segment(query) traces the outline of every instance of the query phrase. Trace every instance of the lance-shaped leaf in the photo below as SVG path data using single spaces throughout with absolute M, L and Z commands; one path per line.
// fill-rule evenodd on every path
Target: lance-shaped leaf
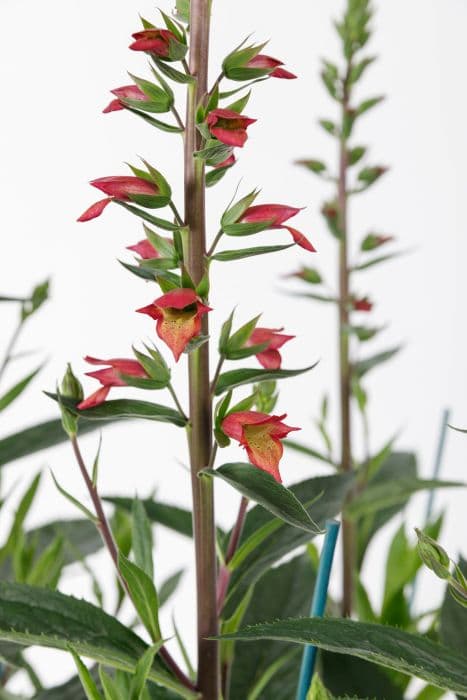
M 114 200 L 116 204 L 121 206 L 145 221 L 155 226 L 172 232 L 178 230 L 180 226 L 169 221 L 155 216 L 150 214 L 144 210 L 120 200 Z
M 384 351 L 359 362 L 355 363 L 354 367 L 354 371 L 357 375 L 357 376 L 361 377 L 370 371 L 374 368 L 387 361 L 391 359 L 398 353 L 401 348 L 402 347 L 398 346 L 385 351 Z
M 120 572 L 128 587 L 133 602 L 141 620 L 151 637 L 152 641 L 158 641 L 161 637 L 158 617 L 159 603 L 156 589 L 153 582 L 145 572 L 135 564 L 121 554 L 120 553 L 118 563 Z
M 76 415 L 83 416 L 88 420 L 99 421 L 103 420 L 116 419 L 138 418 L 169 423 L 182 427 L 186 425 L 186 420 L 177 410 L 158 404 L 139 400 L 121 399 L 107 401 L 95 407 L 80 411 L 76 407 L 76 402 L 61 396 L 62 403 L 66 406 L 66 408 Z M 58 395 L 46 391 L 46 395 L 55 400 Z
M 71 652 L 76 665 L 81 683 L 88 699 L 89 700 L 104 700 L 98 688 L 96 683 L 89 670 L 85 665 L 77 654 L 72 649 Z
M 247 463 L 228 463 L 216 469 L 209 469 L 203 470 L 204 474 L 220 478 L 227 482 L 243 495 L 261 505 L 274 515 L 290 525 L 316 534 L 320 532 L 319 528 L 313 521 L 302 504 L 291 491 L 278 482 L 270 474 Z
M 127 105 L 126 109 L 141 118 L 152 126 L 162 131 L 169 133 L 182 133 L 184 130 L 179 126 L 170 124 L 162 121 L 133 107 Z M 134 104 L 136 105 L 141 104 L 135 100 Z
M 250 257 L 272 253 L 282 251 L 294 246 L 296 244 L 292 243 L 293 244 L 265 246 L 260 246 L 235 250 L 227 250 L 218 252 L 211 257 L 212 260 L 223 261 L 232 261 Z
M 467 677 L 465 671 L 465 657 L 455 651 L 436 643 L 425 637 L 383 625 L 363 623 L 345 619 L 319 618 L 302 619 L 283 620 L 260 624 L 241 630 L 236 633 L 224 635 L 224 639 L 251 640 L 266 639 L 311 645 L 339 653 L 352 655 L 373 662 L 400 672 L 415 676 L 442 688 L 456 692 L 463 696 L 467 696 Z
M 407 478 L 402 477 L 385 484 L 374 484 L 370 483 L 366 489 L 354 499 L 346 508 L 346 514 L 348 518 L 356 519 L 405 502 L 409 496 L 420 491 L 441 488 L 464 487 L 467 485 L 461 482 L 434 480 L 426 480 L 408 477 Z
M 53 591 L 30 586 L 0 582 L 0 639 L 11 641 L 25 645 L 37 645 L 67 651 L 71 645 L 77 654 L 87 657 L 112 668 L 133 672 L 139 660 L 148 647 L 144 641 L 114 618 L 87 602 Z M 173 690 L 188 700 L 194 700 L 198 694 L 183 686 L 164 669 L 157 657 L 149 675 L 150 679 L 157 683 Z
M 215 394 L 219 395 L 225 392 L 242 385 L 264 381 L 283 379 L 297 376 L 313 369 L 318 364 L 317 362 L 312 365 L 305 368 L 294 370 L 268 370 L 253 368 L 248 368 L 233 370 L 221 374 L 216 384 Z
M 0 412 L 7 408 L 27 387 L 40 371 L 42 369 L 42 365 L 21 380 L 8 390 L 4 395 L 0 397 Z
M 151 525 L 143 504 L 139 499 L 135 498 L 133 503 L 132 512 L 132 519 L 133 523 L 132 532 L 132 545 L 135 558 L 135 562 L 139 568 L 143 570 L 152 581 L 154 576 L 153 555 L 152 556 L 153 544 Z

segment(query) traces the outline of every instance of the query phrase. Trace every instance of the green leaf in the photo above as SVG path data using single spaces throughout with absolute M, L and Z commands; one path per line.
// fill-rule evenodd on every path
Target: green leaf
M 84 514 L 89 520 L 95 524 L 99 523 L 98 522 L 98 518 L 83 504 L 62 487 L 57 480 L 53 472 L 50 472 L 56 488 L 67 500 Z
M 206 187 L 211 187 L 218 183 L 224 176 L 227 172 L 234 164 L 221 167 L 216 167 L 206 173 Z
M 254 256 L 272 253 L 282 251 L 294 246 L 296 244 L 292 243 L 293 244 L 266 246 L 261 246 L 236 250 L 227 250 L 218 252 L 211 257 L 212 260 L 223 261 L 230 261 L 237 260 Z
M 443 604 L 442 603 L 440 618 L 440 640 L 449 647 L 462 653 L 467 657 L 467 608 L 460 606 L 452 596 L 447 585 L 446 587 Z M 467 561 L 461 558 L 459 562 L 459 567 L 463 574 L 467 576 Z
M 276 700 L 289 700 L 291 688 L 295 688 L 298 677 L 301 659 L 300 653 L 293 653 L 290 658 L 290 646 L 271 640 L 263 640 L 252 647 L 245 644 L 237 644 L 235 650 L 230 691 L 230 697 L 249 699 L 253 689 L 258 689 L 258 685 L 266 682 L 263 686 L 263 694 L 256 694 L 251 697 L 268 698 Z M 315 575 L 311 561 L 307 554 L 302 554 L 288 562 L 270 570 L 259 580 L 254 589 L 242 623 L 249 626 L 265 620 L 272 620 L 280 617 L 303 616 L 308 615 L 315 579 Z M 287 653 L 287 662 L 274 666 L 277 660 L 283 659 Z
M 323 684 L 318 674 L 315 673 L 313 677 L 312 683 L 306 700 L 334 700 L 333 697 L 327 690 Z
M 380 510 L 404 503 L 409 496 L 420 491 L 441 488 L 464 487 L 467 485 L 461 482 L 455 482 L 436 480 L 425 480 L 408 477 L 403 477 L 385 484 L 371 484 L 346 507 L 346 515 L 350 518 L 354 519 L 374 513 Z
M 249 236 L 274 228 L 272 219 L 262 222 L 240 223 L 235 223 L 227 225 L 223 225 L 222 229 L 225 234 L 231 236 Z
M 329 691 L 343 700 L 347 699 L 368 698 L 390 700 L 404 700 L 403 690 L 392 682 L 386 669 L 364 660 L 351 655 L 333 653 L 329 651 L 320 650 L 321 674 L 324 682 Z
M 143 499 L 142 501 L 149 519 L 153 522 L 161 524 L 170 529 L 178 533 L 188 537 L 192 537 L 192 516 L 191 512 L 180 507 L 168 504 L 157 502 L 151 499 Z M 118 496 L 104 496 L 103 500 L 109 502 L 131 513 L 133 501 L 132 499 Z
M 242 494 L 248 498 L 257 502 L 277 517 L 287 523 L 296 527 L 317 534 L 321 531 L 313 521 L 301 503 L 291 491 L 280 484 L 268 473 L 250 464 L 240 463 L 228 463 L 216 469 L 204 469 L 203 473 L 223 479 Z
M 285 555 L 302 545 L 309 543 L 313 536 L 312 533 L 302 530 L 279 521 L 261 506 L 255 506 L 247 514 L 240 543 L 240 547 L 259 530 L 273 521 L 279 523 L 277 528 L 272 526 L 268 536 L 263 539 L 232 573 L 229 589 L 224 610 L 225 617 L 231 617 L 249 590 L 271 566 Z M 326 520 L 338 514 L 353 482 L 352 476 L 342 474 L 335 476 L 313 478 L 291 486 L 290 490 L 312 515 L 319 528 L 323 528 Z
M 164 75 L 175 82 L 183 84 L 187 84 L 192 83 L 196 80 L 194 77 L 183 72 L 181 72 L 164 62 L 157 59 L 154 59 L 155 64 Z
M 154 659 L 155 655 L 159 650 L 163 643 L 161 640 L 159 643 L 148 648 L 138 663 L 135 670 L 135 674 L 131 684 L 129 700 L 143 700 L 143 694 L 146 684 Z
M 402 346 L 398 346 L 379 353 L 359 362 L 355 363 L 354 370 L 357 376 L 361 377 L 377 366 L 393 358 L 400 350 Z
M 102 700 L 102 697 L 93 678 L 92 677 L 88 669 L 75 652 L 71 650 L 72 655 L 76 665 L 81 683 L 85 691 L 88 700 Z
M 335 465 L 328 455 L 326 455 L 308 446 L 302 444 L 294 440 L 287 439 L 283 441 L 283 445 L 294 451 L 301 453 L 319 460 L 331 465 L 335 467 Z
M 159 587 L 158 595 L 159 601 L 159 608 L 161 608 L 171 597 L 175 592 L 178 587 L 181 580 L 184 574 L 184 570 L 182 569 L 177 571 L 162 582 L 162 583 Z
M 221 374 L 216 385 L 215 395 L 219 395 L 231 389 L 247 384 L 269 380 L 274 380 L 287 378 L 297 376 L 313 369 L 318 364 L 317 362 L 312 365 L 303 369 L 291 370 L 268 370 L 252 368 L 246 368 L 229 371 Z
M 133 526 L 132 531 L 132 546 L 136 565 L 144 571 L 152 581 L 154 576 L 153 557 L 152 552 L 153 548 L 152 531 L 150 522 L 143 504 L 139 499 L 135 498 L 133 502 L 132 515 Z
M 260 624 L 223 636 L 227 639 L 250 640 L 268 639 L 303 644 L 310 644 L 338 653 L 349 654 L 422 679 L 438 686 L 467 696 L 467 678 L 465 672 L 465 657 L 424 637 L 386 626 L 352 621 L 347 619 L 328 619 L 313 618 L 281 620 L 276 622 Z
M 229 225 L 235 224 L 249 207 L 253 204 L 259 193 L 257 190 L 254 190 L 242 198 L 232 206 L 227 209 L 222 216 L 221 221 L 222 228 Z
M 100 665 L 99 668 L 99 678 L 104 692 L 105 700 L 125 700 L 113 678 L 108 674 L 104 670 Z
M 98 406 L 81 411 L 76 408 L 76 403 L 72 400 L 62 397 L 62 401 L 66 408 L 76 415 L 83 416 L 89 420 L 94 420 L 98 421 L 112 419 L 140 418 L 162 422 L 171 423 L 177 426 L 182 427 L 186 425 L 186 419 L 177 411 L 171 408 L 157 404 L 139 400 L 126 399 L 110 400 Z M 45 392 L 45 394 L 56 401 L 56 394 Z
M 142 209 L 139 208 L 120 200 L 114 200 L 116 204 L 126 209 L 135 215 L 151 224 L 164 230 L 173 231 L 178 230 L 180 226 L 169 221 L 152 215 Z
M 37 493 L 41 478 L 41 473 L 38 473 L 32 480 L 22 497 L 15 511 L 13 521 L 6 542 L 0 550 L 0 561 L 9 554 L 12 554 L 15 549 L 17 541 L 21 536 L 25 520 L 31 508 Z
M 115 619 L 89 603 L 57 592 L 30 586 L 0 582 L 0 638 L 25 645 L 38 645 L 67 651 L 71 645 L 77 654 L 87 657 L 112 668 L 133 672 L 138 661 L 148 648 L 143 640 Z M 188 700 L 195 700 L 197 694 L 183 686 L 165 671 L 156 659 L 150 674 L 151 680 L 173 690 Z
M 17 397 L 21 395 L 21 394 L 40 371 L 42 369 L 42 365 L 17 383 L 7 391 L 4 395 L 0 397 L 0 412 L 7 408 Z
M 360 116 L 369 110 L 381 103 L 385 98 L 384 96 L 379 96 L 377 97 L 368 99 L 364 101 L 357 107 L 356 112 L 356 116 Z
M 391 260 L 400 257 L 406 253 L 403 251 L 399 251 L 387 254 L 379 256 L 365 262 L 352 267 L 351 270 L 354 271 L 361 271 L 365 270 L 374 266 Z
M 151 637 L 152 641 L 158 641 L 161 637 L 158 616 L 159 603 L 156 589 L 152 580 L 143 570 L 120 553 L 118 562 L 120 571 L 123 578 L 128 586 L 132 600 L 141 620 Z
M 226 344 L 225 351 L 227 352 L 242 349 L 245 344 L 249 339 L 257 324 L 260 318 L 260 314 L 240 327 L 238 330 L 231 334 Z

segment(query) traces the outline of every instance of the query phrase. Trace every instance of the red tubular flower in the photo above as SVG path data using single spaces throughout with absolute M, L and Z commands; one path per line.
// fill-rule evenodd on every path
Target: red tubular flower
M 128 47 L 135 51 L 140 51 L 152 53 L 161 58 L 165 58 L 169 57 L 170 47 L 170 41 L 174 41 L 177 42 L 177 39 L 171 31 L 165 29 L 149 28 L 135 33 L 131 36 L 136 40 Z
M 141 178 L 133 176 L 109 176 L 90 181 L 91 185 L 105 193 L 108 197 L 93 204 L 78 218 L 78 222 L 83 222 L 88 221 L 99 216 L 108 204 L 114 199 L 122 201 L 131 201 L 131 195 L 145 195 L 154 196 L 160 193 L 157 186 L 153 183 Z
M 287 342 L 293 339 L 295 336 L 281 334 L 282 328 L 277 329 L 261 328 L 255 328 L 247 342 L 246 346 L 250 347 L 256 345 L 267 343 L 267 347 L 256 355 L 256 357 L 261 365 L 267 369 L 279 369 L 281 366 L 281 356 L 279 349 Z
M 352 298 L 352 308 L 357 311 L 369 312 L 373 309 L 373 304 L 368 297 L 364 297 L 360 298 Z
M 171 350 L 177 362 L 189 342 L 201 332 L 201 319 L 203 315 L 211 310 L 208 306 L 204 305 L 193 289 L 181 288 L 171 291 L 161 296 L 151 304 L 136 310 L 140 313 L 145 313 L 157 321 L 156 328 L 157 334 L 167 345 Z
M 210 133 L 221 142 L 227 145 L 237 147 L 243 147 L 248 137 L 246 131 L 249 125 L 253 124 L 256 120 L 239 114 L 232 110 L 219 108 L 211 111 L 208 115 L 206 120 Z
M 127 250 L 130 250 L 136 253 L 143 259 L 154 259 L 162 257 L 160 253 L 148 239 L 144 239 L 139 241 L 135 244 L 127 247 Z M 168 243 L 173 244 L 170 238 L 163 239 Z
M 111 90 L 111 93 L 116 96 L 117 99 L 112 100 L 103 111 L 103 113 L 109 113 L 111 112 L 125 109 L 125 105 L 121 100 L 121 98 L 127 98 L 132 100 L 147 101 L 148 99 L 144 92 L 136 85 L 132 84 Z
M 283 225 L 284 222 L 296 215 L 300 210 L 299 208 L 276 204 L 266 204 L 262 205 L 255 205 L 248 208 L 243 214 L 239 220 L 240 223 L 253 223 L 270 222 L 270 228 L 285 229 L 290 233 L 295 243 L 301 247 L 311 252 L 317 252 L 310 241 L 299 231 L 292 227 Z
M 297 76 L 290 72 L 282 68 L 283 62 L 269 56 L 261 54 L 258 54 L 246 63 L 244 67 L 262 69 L 272 69 L 268 76 L 283 79 L 295 79 Z
M 84 361 L 94 365 L 107 365 L 109 366 L 99 370 L 86 373 L 86 375 L 98 380 L 102 385 L 102 387 L 79 403 L 77 407 L 80 411 L 97 406 L 104 402 L 108 395 L 112 387 L 123 386 L 127 385 L 121 375 L 127 375 L 142 378 L 149 378 L 141 364 L 135 360 L 123 358 L 99 359 L 94 357 L 86 356 Z
M 238 441 L 246 450 L 250 462 L 259 468 L 271 474 L 278 482 L 282 482 L 279 470 L 279 463 L 283 453 L 283 446 L 280 440 L 287 436 L 289 432 L 301 429 L 288 426 L 282 422 L 286 415 L 276 416 L 253 411 L 243 411 L 230 414 L 222 421 L 222 429 L 226 435 Z

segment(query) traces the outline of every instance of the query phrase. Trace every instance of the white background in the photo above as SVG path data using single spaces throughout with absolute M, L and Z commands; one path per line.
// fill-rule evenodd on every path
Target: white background
M 2 118 L 0 133 L 1 221 L 0 293 L 22 294 L 47 275 L 52 278 L 52 300 L 28 326 L 21 347 L 37 349 L 49 362 L 24 401 L 2 415 L 1 435 L 54 414 L 54 407 L 40 392 L 53 387 L 69 359 L 79 373 L 85 370 L 82 355 L 126 356 L 134 342 L 154 336 L 152 321 L 133 312 L 156 297 L 154 289 L 126 273 L 115 259 L 132 259 L 123 249 L 143 236 L 138 222 L 117 207 L 110 207 L 100 219 L 85 225 L 74 220 L 97 197 L 86 181 L 100 176 L 126 173 L 124 162 L 143 156 L 166 173 L 181 205 L 181 149 L 179 137 L 160 133 L 126 113 L 102 115 L 111 88 L 127 83 L 126 68 L 141 76 L 147 74 L 144 56 L 126 50 L 131 32 L 138 30 L 138 11 L 154 21 L 156 8 L 149 0 L 139 2 L 74 0 L 35 3 L 24 0 L 3 0 L 0 7 Z M 361 98 L 385 92 L 389 99 L 359 123 L 356 142 L 371 146 L 372 163 L 391 165 L 390 173 L 354 205 L 350 220 L 355 242 L 371 229 L 397 235 L 399 247 L 412 254 L 360 275 L 355 291 L 370 294 L 377 304 L 371 322 L 391 325 L 368 353 L 402 342 L 405 350 L 388 366 L 375 372 L 370 381 L 372 444 L 376 450 L 392 433 L 401 430 L 398 446 L 418 452 L 421 474 L 430 476 L 442 407 L 451 406 L 454 425 L 467 426 L 465 301 L 466 297 L 465 179 L 467 106 L 465 84 L 467 6 L 462 0 L 376 1 L 375 36 L 369 49 L 381 57 L 362 82 Z M 300 81 L 270 81 L 257 87 L 246 113 L 258 119 L 233 171 L 209 195 L 209 232 L 214 235 L 218 218 L 240 177 L 242 192 L 261 186 L 261 200 L 308 207 L 295 221 L 319 248 L 316 257 L 297 248 L 273 256 L 214 268 L 211 304 L 214 333 L 235 304 L 241 321 L 264 310 L 263 325 L 281 326 L 298 337 L 285 348 L 285 367 L 297 367 L 322 358 L 314 373 L 283 383 L 278 410 L 289 413 L 289 424 L 303 426 L 301 438 L 319 444 L 313 424 L 323 392 L 330 393 L 334 434 L 336 414 L 335 314 L 331 308 L 288 297 L 282 291 L 293 286 L 281 278 L 302 264 L 318 264 L 333 284 L 336 248 L 318 212 L 329 188 L 293 164 L 294 159 L 309 156 L 335 161 L 334 143 L 316 124 L 317 117 L 335 117 L 335 109 L 318 78 L 321 57 L 335 58 L 338 47 L 330 20 L 340 12 L 341 2 L 291 0 L 285 3 L 216 0 L 213 15 L 212 79 L 216 76 L 223 55 L 253 30 L 258 40 L 272 38 L 268 52 L 284 60 Z M 187 461 L 182 432 L 156 423 L 122 424 L 106 431 L 102 454 L 101 491 L 144 496 L 157 487 L 159 498 L 189 505 L 189 478 L 179 462 Z M 19 479 L 27 479 L 40 467 L 52 467 L 62 484 L 76 495 L 86 498 L 68 446 L 14 464 L 5 470 L 3 493 Z M 465 543 L 465 490 L 440 492 L 436 503 L 447 510 L 442 540 L 454 558 Z M 192 555 L 189 544 L 162 529 L 157 536 L 157 580 L 181 566 L 191 567 Z M 30 525 L 75 514 L 54 488 L 46 472 Z M 464 480 L 467 437 L 449 432 L 443 477 Z M 383 579 L 386 532 L 373 545 L 365 578 L 377 606 Z M 192 577 L 187 575 L 174 612 L 190 644 L 193 639 Z M 43 661 L 42 676 L 50 684 L 68 677 L 71 666 L 65 655 L 41 650 L 34 655 Z M 286 483 L 323 472 L 320 466 L 290 454 L 281 463 Z M 434 576 L 424 574 L 419 591 L 418 607 L 432 608 L 441 590 Z M 230 524 L 239 498 L 222 486 L 218 492 L 220 523 Z M 72 569 L 61 587 L 78 595 L 89 595 L 87 580 Z M 421 524 L 426 497 L 419 496 L 405 516 L 409 529 Z M 5 345 L 16 311 L 2 305 L 1 345 Z M 110 570 L 104 555 L 93 560 L 102 582 Z M 184 398 L 185 368 L 183 359 L 174 376 Z M 92 460 L 97 436 L 82 440 L 87 457 Z M 11 371 L 11 381 L 32 364 L 31 358 Z M 281 233 L 261 234 L 261 243 L 276 243 Z M 241 460 L 241 451 L 235 446 L 221 456 Z M 171 603 L 164 617 L 166 634 L 170 634 Z M 7 528 L 9 515 L 2 510 L 2 528 Z M 339 573 L 337 566 L 332 587 L 338 591 Z

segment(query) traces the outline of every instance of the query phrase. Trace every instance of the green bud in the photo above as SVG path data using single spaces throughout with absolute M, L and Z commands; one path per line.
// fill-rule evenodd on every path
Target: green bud
M 257 410 L 263 413 L 271 413 L 276 405 L 278 398 L 278 394 L 276 391 L 276 382 L 272 380 L 266 380 L 254 386 L 255 400 Z
M 305 159 L 296 161 L 297 164 L 305 167 L 311 171 L 316 174 L 320 174 L 326 171 L 326 165 L 322 161 L 314 159 Z
M 70 363 L 68 363 L 65 375 L 63 377 L 60 389 L 61 395 L 64 397 L 73 399 L 78 402 L 84 399 L 84 394 L 82 386 L 80 382 L 74 374 Z
M 435 573 L 439 578 L 448 579 L 451 575 L 449 570 L 450 560 L 446 551 L 433 539 L 416 528 L 416 532 L 418 539 L 418 551 L 421 558 L 425 565 Z

